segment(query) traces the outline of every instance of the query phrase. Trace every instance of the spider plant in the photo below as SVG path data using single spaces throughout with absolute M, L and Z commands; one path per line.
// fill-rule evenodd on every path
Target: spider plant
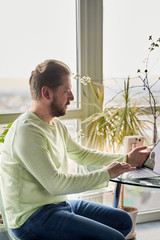
M 107 135 L 107 129 L 110 124 L 108 120 L 110 117 L 110 111 L 108 111 L 105 109 L 104 108 L 104 87 L 103 85 L 95 84 L 94 85 L 92 81 L 90 83 L 91 88 L 95 95 L 97 99 L 97 103 L 96 106 L 98 110 L 99 111 L 95 113 L 87 118 L 83 121 L 82 122 L 82 126 L 84 126 L 84 129 L 85 135 L 87 138 L 87 146 L 101 150 L 104 150 L 105 145 L 106 147 Z
M 91 89 L 92 89 L 97 99 L 97 106 L 100 111 L 92 115 L 83 121 L 82 124 L 84 124 L 84 130 L 87 137 L 87 146 L 95 148 L 99 150 L 110 149 L 114 152 L 119 150 L 123 142 L 125 136 L 143 134 L 145 127 L 144 123 L 139 119 L 139 115 L 145 114 L 136 104 L 136 102 L 132 102 L 130 95 L 130 78 L 128 77 L 127 81 L 124 81 L 124 89 L 120 93 L 118 99 L 120 103 L 115 106 L 111 107 L 107 107 L 107 104 L 104 103 L 104 86 L 97 86 L 90 82 Z

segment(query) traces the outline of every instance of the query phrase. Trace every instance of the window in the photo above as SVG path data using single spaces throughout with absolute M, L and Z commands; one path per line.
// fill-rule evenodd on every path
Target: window
M 0 124 L 12 122 L 18 115 L 13 118 L 12 113 L 21 113 L 29 109 L 31 102 L 28 83 L 31 72 L 35 69 L 36 65 L 47 59 L 56 59 L 65 62 L 70 68 L 73 73 L 77 73 L 76 50 L 76 4 L 75 0 L 65 1 L 67 0 L 30 0 L 26 1 L 16 0 L 15 1 L 7 0 L 1 4 L 0 15 L 0 26 L 1 30 L 0 49 L 0 63 L 1 67 L 0 78 Z M 76 111 L 79 93 L 79 87 L 76 80 L 72 79 L 72 89 L 75 100 L 68 108 L 72 109 L 70 116 L 72 119 L 69 121 L 64 120 L 72 134 L 76 135 L 79 128 L 79 123 L 76 119 Z M 72 172 L 75 171 L 75 165 L 72 163 L 70 168 Z M 0 125 L 0 135 L 4 130 L 3 125 Z M 0 144 L 0 149 L 1 151 L 2 144 Z
M 104 16 L 103 39 L 104 43 L 103 48 L 104 52 L 103 59 L 103 78 L 106 89 L 106 94 L 105 96 L 106 100 L 111 99 L 114 95 L 116 93 L 123 89 L 124 81 L 130 76 L 130 86 L 143 86 L 142 82 L 138 76 L 137 70 L 140 69 L 144 72 L 146 65 L 144 61 L 148 56 L 150 44 L 149 37 L 150 35 L 155 40 L 159 38 L 159 31 L 156 23 L 160 22 L 160 17 L 158 11 L 158 7 L 160 4 L 158 0 L 149 1 L 141 0 L 143 1 L 133 0 L 128 1 L 126 0 L 117 1 L 113 0 L 104 0 Z M 158 80 L 160 72 L 159 68 L 160 62 L 160 48 L 158 48 L 150 54 L 148 66 L 148 73 L 149 83 L 151 84 Z M 132 96 L 142 105 L 149 105 L 145 99 L 148 95 L 147 91 L 143 91 L 143 88 L 132 88 Z M 159 92 L 160 86 L 160 81 L 151 88 L 157 100 L 157 104 L 160 104 Z M 136 95 L 134 94 L 141 92 L 141 95 Z
M 30 0 L 26 1 L 16 0 L 15 1 L 8 0 L 1 2 L 0 17 L 1 38 L 0 40 L 0 63 L 1 67 L 0 78 L 0 113 L 23 112 L 30 107 L 30 97 L 28 85 L 28 80 L 33 69 L 35 69 L 36 65 L 47 59 L 57 59 L 66 63 L 70 67 L 72 72 L 76 74 L 76 17 L 75 0 L 66 1 L 64 0 Z M 77 101 L 77 88 L 76 81 L 73 81 L 73 90 L 75 97 L 75 102 Z M 76 103 L 73 102 L 72 108 L 76 108 Z
M 160 37 L 157 23 L 158 24 L 160 20 L 159 12 L 158 11 L 160 4 L 158 0 L 149 1 L 141 0 L 142 1 L 134 0 L 121 0 L 117 2 L 116 0 L 104 0 L 104 41 L 104 79 L 112 78 L 127 78 L 129 74 L 131 78 L 137 76 L 137 69 L 143 67 L 143 61 L 147 56 L 147 52 L 149 44 L 148 42 L 148 38 L 151 34 L 155 38 Z M 151 63 L 152 68 L 151 74 L 155 75 L 159 74 L 160 57 L 157 58 L 155 65 L 153 61 Z
M 113 0 L 104 0 L 103 3 L 104 8 L 103 37 L 103 55 L 103 74 L 105 89 L 105 97 L 106 101 L 110 99 L 123 88 L 124 80 L 130 76 L 130 86 L 143 85 L 141 80 L 138 77 L 137 69 L 145 70 L 145 65 L 144 61 L 148 54 L 148 48 L 150 47 L 149 36 L 152 36 L 154 40 L 160 38 L 158 24 L 160 20 L 160 16 L 158 10 L 160 6 L 160 2 L 157 0 L 150 1 L 140 0 L 142 1 L 134 0 L 119 0 L 121 1 Z M 136 187 L 125 186 L 126 205 L 138 206 L 139 211 L 145 211 L 159 209 L 159 205 L 155 201 L 160 195 L 160 191 Z M 160 77 L 160 51 L 158 47 L 151 55 L 149 58 L 148 70 L 149 68 L 149 75 L 148 75 L 150 84 L 154 83 Z M 141 87 L 132 89 L 132 97 L 140 104 L 146 107 L 150 104 L 144 99 L 148 98 L 148 93 Z M 152 89 L 152 91 L 156 97 L 157 105 L 160 105 L 160 80 Z M 147 133 L 149 136 L 151 142 L 153 130 L 151 125 Z M 141 94 L 135 96 L 139 91 Z M 114 105 L 114 101 L 110 104 Z

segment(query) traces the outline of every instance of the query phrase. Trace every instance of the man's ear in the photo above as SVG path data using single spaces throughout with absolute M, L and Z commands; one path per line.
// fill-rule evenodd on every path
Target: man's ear
M 51 98 L 51 92 L 50 88 L 46 87 L 48 86 L 43 86 L 41 90 L 42 98 L 47 99 L 45 100 L 50 100 Z

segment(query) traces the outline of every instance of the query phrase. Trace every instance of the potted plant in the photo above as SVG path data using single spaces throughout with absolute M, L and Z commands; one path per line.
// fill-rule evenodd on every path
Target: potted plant
M 104 86 L 99 84 L 94 84 L 91 80 L 89 83 L 97 99 L 98 104 L 96 106 L 99 111 L 87 118 L 82 121 L 82 125 L 84 125 L 85 138 L 87 136 L 87 146 L 95 148 L 99 150 L 111 150 L 114 152 L 119 150 L 123 143 L 125 136 L 134 135 L 141 135 L 145 133 L 145 128 L 146 124 L 142 122 L 138 117 L 145 114 L 137 105 L 135 101 L 133 102 L 130 96 L 131 87 L 130 86 L 130 78 L 128 77 L 127 81 L 124 81 L 124 89 L 113 97 L 113 98 L 105 104 L 104 97 Z M 108 106 L 113 99 L 114 98 L 118 98 L 117 104 L 113 106 Z
M 155 41 L 153 41 L 152 36 L 149 36 L 150 45 L 148 49 L 148 54 L 144 61 L 145 65 L 145 69 L 146 70 L 142 71 L 139 69 L 138 68 L 137 73 L 139 73 L 139 76 L 138 76 L 141 80 L 143 84 L 143 90 L 149 91 L 148 92 L 148 101 L 153 119 L 152 123 L 153 125 L 153 138 L 152 143 L 155 144 L 156 144 L 158 135 L 157 134 L 157 118 L 159 117 L 159 113 L 160 109 L 157 106 L 157 100 L 154 94 L 153 93 L 153 89 L 152 91 L 154 84 L 155 86 L 157 82 L 160 81 L 160 77 L 158 77 L 156 81 L 154 83 L 150 84 L 149 81 L 149 71 L 150 73 L 149 66 L 149 62 L 151 54 L 154 50 L 159 48 L 159 46 L 160 38 L 159 38 Z

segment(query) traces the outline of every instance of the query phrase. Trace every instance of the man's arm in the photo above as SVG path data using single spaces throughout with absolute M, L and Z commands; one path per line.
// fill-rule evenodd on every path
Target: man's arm
M 96 166 L 104 166 L 109 164 L 115 161 L 122 162 L 126 162 L 127 154 L 116 154 L 98 151 L 93 149 L 86 148 L 80 145 L 80 144 L 73 140 L 73 139 L 68 133 L 66 144 L 68 157 L 79 164 L 85 166 L 95 165 Z
M 109 164 L 115 161 L 121 162 L 125 162 L 129 163 L 132 167 L 141 167 L 149 155 L 151 151 L 147 151 L 147 147 L 146 146 L 138 147 L 134 149 L 130 152 L 127 154 L 118 154 L 112 153 L 102 152 L 95 150 L 86 148 L 82 146 L 73 140 L 71 136 L 67 133 L 67 150 L 69 157 L 75 161 L 79 164 L 89 166 L 89 165 L 104 166 Z
M 54 155 L 54 153 L 51 154 L 49 150 L 47 140 L 45 136 L 37 127 L 30 123 L 26 126 L 22 126 L 19 130 L 15 137 L 13 147 L 13 156 L 20 165 L 27 171 L 29 176 L 31 176 L 31 181 L 33 181 L 33 176 L 35 179 L 35 184 L 37 180 L 51 195 L 62 195 L 76 193 L 80 192 L 94 189 L 107 186 L 108 182 L 110 178 L 109 172 L 105 169 L 84 174 L 69 174 L 65 171 L 61 169 L 61 163 L 65 159 L 59 159 L 59 155 Z

